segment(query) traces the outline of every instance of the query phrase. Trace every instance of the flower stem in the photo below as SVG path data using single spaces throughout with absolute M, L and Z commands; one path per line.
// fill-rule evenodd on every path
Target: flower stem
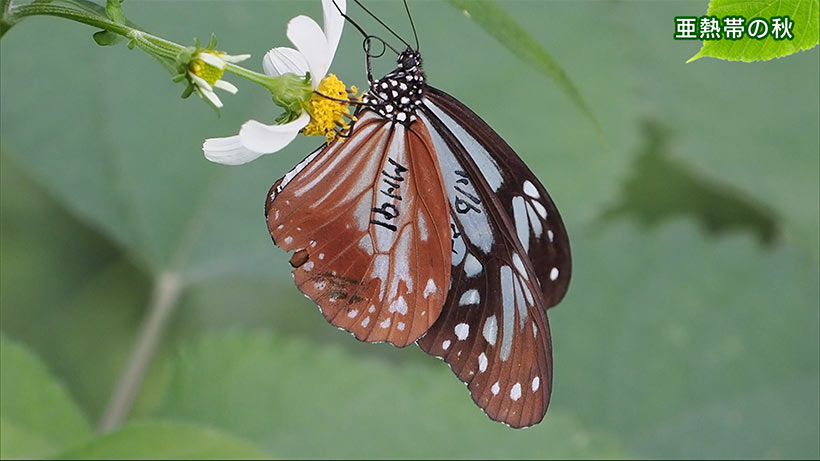
M 8 17 L 13 24 L 26 17 L 38 15 L 55 16 L 83 23 L 113 32 L 123 36 L 128 37 L 130 32 L 134 29 L 126 25 L 117 23 L 107 18 L 81 10 L 60 5 L 56 5 L 40 3 L 33 3 L 12 8 L 9 12 Z
M 0 0 L 0 4 L 2 15 L 0 19 L 0 38 L 10 28 L 22 19 L 32 16 L 52 16 L 59 17 L 82 23 L 114 33 L 133 41 L 135 45 L 152 55 L 173 61 L 186 47 L 124 24 L 117 23 L 104 16 L 82 9 L 78 9 L 60 5 L 41 3 L 35 3 L 9 8 L 9 0 Z M 285 84 L 280 78 L 272 77 L 229 63 L 225 70 L 262 86 L 274 93 L 281 92 Z

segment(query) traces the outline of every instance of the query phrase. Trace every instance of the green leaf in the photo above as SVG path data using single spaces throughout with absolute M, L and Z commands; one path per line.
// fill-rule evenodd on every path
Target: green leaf
M 60 455 L 58 459 L 269 459 L 270 456 L 251 443 L 215 429 L 195 425 L 173 422 L 150 421 L 131 424 L 114 432 L 101 437 L 80 448 L 71 450 Z
M 90 419 L 95 421 L 106 403 L 133 341 L 150 291 L 149 278 L 127 262 L 115 247 L 100 234 L 78 222 L 61 207 L 60 203 L 32 184 L 32 180 L 16 165 L 8 161 L 8 156 L 0 156 L 0 220 L 3 224 L 0 240 L 0 316 L 4 333 L 23 342 L 37 354 L 70 390 L 72 395 Z M 154 396 L 154 374 L 149 376 L 147 396 Z
M 548 77 L 568 96 L 591 121 L 600 134 L 601 127 L 592 110 L 567 74 L 547 50 L 505 10 L 492 0 L 448 0 L 450 4 L 459 9 L 466 15 L 473 20 L 521 60 Z
M 762 248 L 747 234 L 711 241 L 691 223 L 676 222 L 646 233 L 628 224 L 606 230 L 574 234 L 576 269 L 568 297 L 559 307 L 550 310 L 556 363 L 554 408 L 577 413 L 584 423 L 617 434 L 630 454 L 647 458 L 816 458 L 820 453 L 816 438 L 820 427 L 820 398 L 817 392 L 820 375 L 820 324 L 818 268 L 807 264 L 788 247 Z
M 43 363 L 33 354 L 21 346 L 10 341 L 4 336 L 0 336 L 0 416 L 2 420 L 2 437 L 0 437 L 0 457 L 4 459 L 20 457 L 49 457 L 57 451 L 89 439 L 91 435 L 91 430 L 84 416 L 63 387 L 55 381 Z
M 33 431 L 25 429 L 9 421 L 0 416 L 0 434 L 2 434 L 2 438 L 0 438 L 0 458 L 5 459 L 29 459 L 42 458 L 58 451 L 50 441 Z
M 725 39 L 705 41 L 700 51 L 686 62 L 693 61 L 703 57 L 713 57 L 726 60 L 748 62 L 769 60 L 786 56 L 815 47 L 818 43 L 820 32 L 820 0 L 775 0 L 768 2 L 753 0 L 711 0 L 706 15 L 721 19 L 728 16 L 741 16 L 748 22 L 760 17 L 768 22 L 774 16 L 787 16 L 795 23 L 792 32 L 794 39 L 777 40 L 769 34 L 763 39 L 752 38 L 746 32 L 740 40 Z
M 428 367 L 410 363 L 403 367 L 393 366 L 384 361 L 354 357 L 336 348 L 316 346 L 307 341 L 274 339 L 270 335 L 245 333 L 210 336 L 184 348 L 176 368 L 163 416 L 213 425 L 247 437 L 285 457 L 316 458 L 448 458 L 505 457 L 513 453 L 522 458 L 539 457 L 620 457 L 624 455 L 605 434 L 590 432 L 560 411 L 551 411 L 542 425 L 521 432 L 490 421 L 474 404 L 465 388 L 452 374 L 444 363 L 425 356 Z M 406 349 L 405 353 L 423 354 L 416 349 Z

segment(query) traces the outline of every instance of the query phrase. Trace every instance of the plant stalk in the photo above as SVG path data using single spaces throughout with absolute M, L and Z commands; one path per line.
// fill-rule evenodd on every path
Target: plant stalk
M 140 329 L 126 366 L 120 377 L 101 418 L 98 429 L 102 433 L 107 433 L 119 427 L 126 419 L 132 407 L 156 351 L 163 337 L 182 292 L 183 284 L 179 273 L 167 272 L 158 276 L 154 284 L 154 289 L 144 322 Z

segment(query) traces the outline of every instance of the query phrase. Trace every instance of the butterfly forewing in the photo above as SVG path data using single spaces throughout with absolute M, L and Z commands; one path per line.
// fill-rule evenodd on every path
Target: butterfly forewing
M 323 314 L 332 324 L 351 332 L 362 341 L 387 341 L 399 346 L 410 344 L 423 334 L 439 316 L 449 283 L 451 246 L 448 209 L 437 161 L 424 137 L 407 135 L 403 125 L 386 123 L 371 113 L 363 115 L 355 127 L 356 136 L 344 142 L 337 141 L 314 153 L 273 186 L 266 207 L 269 230 L 277 245 L 293 253 L 294 279 L 300 290 L 318 304 Z
M 421 125 L 431 127 L 429 133 L 439 159 L 451 209 L 452 247 L 452 284 L 441 317 L 418 343 L 422 349 L 447 361 L 457 376 L 468 385 L 474 400 L 491 418 L 516 427 L 528 426 L 541 421 L 548 405 L 551 388 L 551 347 L 544 301 L 535 272 L 515 233 L 513 224 L 494 193 L 502 178 L 496 167 L 488 169 L 489 156 L 476 160 L 466 152 L 456 136 L 429 114 L 420 117 Z
M 525 250 L 536 272 L 547 307 L 555 306 L 565 295 L 569 285 L 571 270 L 570 246 L 566 231 L 558 211 L 545 188 L 507 143 L 477 115 L 459 101 L 440 90 L 428 87 L 424 104 L 433 125 L 445 128 L 457 139 L 462 151 L 472 158 L 503 208 L 514 224 L 515 233 Z

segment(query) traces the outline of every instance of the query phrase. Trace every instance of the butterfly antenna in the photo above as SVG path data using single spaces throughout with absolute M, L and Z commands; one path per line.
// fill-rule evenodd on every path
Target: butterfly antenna
M 333 3 L 337 10 L 343 18 L 356 28 L 366 39 L 370 36 L 366 33 L 361 26 L 357 24 L 354 20 L 344 13 L 336 2 L 337 1 L 333 0 Z
M 415 45 L 416 43 L 415 51 L 419 52 L 419 41 L 416 29 L 414 23 L 412 15 L 410 12 L 407 0 L 404 0 L 404 4 L 412 29 L 414 35 Z
M 352 0 L 369 15 L 374 19 L 387 30 L 397 38 L 409 48 L 412 46 L 408 43 L 400 36 L 388 26 L 378 17 L 363 5 L 360 0 Z
M 343 12 L 336 2 L 337 1 L 333 0 L 333 3 L 337 10 L 343 18 L 356 28 L 364 37 L 364 40 L 368 45 L 365 50 L 369 50 L 369 42 L 373 39 L 377 39 L 382 43 L 384 47 L 391 49 L 396 55 L 400 54 L 395 48 L 388 44 L 385 40 L 380 37 L 373 35 L 369 34 L 358 24 L 349 16 Z M 370 55 L 370 57 L 378 57 L 382 55 L 380 54 L 378 55 Z

